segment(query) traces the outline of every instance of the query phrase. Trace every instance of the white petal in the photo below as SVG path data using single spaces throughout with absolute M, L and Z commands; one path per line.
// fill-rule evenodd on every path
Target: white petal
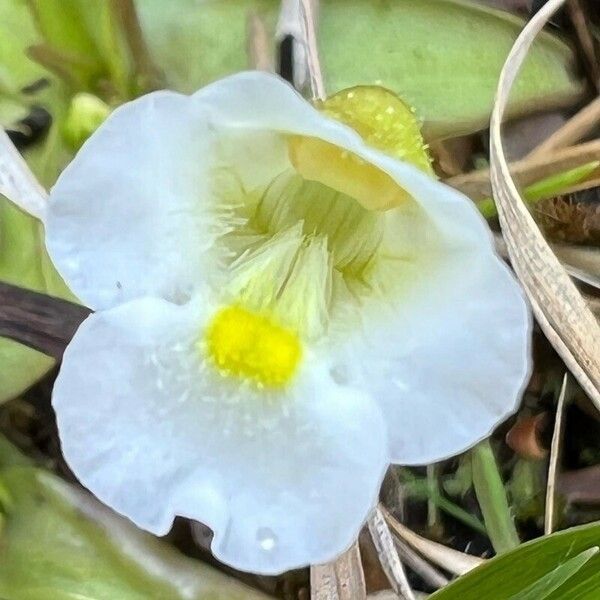
M 353 356 L 347 362 L 341 361 L 344 369 L 351 372 L 347 382 L 361 387 L 378 399 L 387 417 L 392 462 L 404 464 L 427 464 L 461 452 L 489 435 L 498 424 L 518 408 L 524 386 L 529 376 L 530 313 L 517 284 L 508 270 L 493 255 L 446 267 L 455 277 L 440 276 L 432 281 L 427 295 L 425 288 L 418 304 L 380 305 L 365 317 L 363 335 L 351 341 Z
M 212 549 L 217 557 L 236 568 L 261 573 L 275 573 L 310 563 L 327 561 L 349 546 L 374 504 L 388 459 L 385 429 L 379 407 L 365 395 L 335 383 L 322 366 L 308 358 L 294 386 L 288 392 L 268 395 L 217 374 L 209 365 L 202 367 L 195 343 L 208 307 L 205 303 L 175 307 L 161 300 L 141 299 L 90 317 L 81 327 L 66 353 L 53 397 L 65 457 L 82 482 L 103 501 L 141 526 L 157 534 L 166 534 L 176 514 L 204 522 L 216 531 Z
M 125 105 L 115 111 L 87 142 L 61 176 L 51 192 L 46 225 L 46 241 L 52 259 L 70 287 L 83 302 L 96 309 L 109 307 L 129 299 L 149 294 L 175 299 L 188 296 L 193 288 L 204 279 L 209 261 L 206 250 L 212 246 L 210 215 L 206 214 L 205 199 L 209 194 L 207 173 L 210 167 L 210 138 L 202 108 L 187 97 L 169 92 L 155 92 Z
M 354 357 L 345 362 L 342 358 L 333 370 L 341 377 L 375 394 L 385 408 L 389 418 L 392 457 L 399 463 L 427 463 L 464 450 L 485 436 L 499 421 L 515 410 L 529 372 L 530 313 L 517 284 L 494 252 L 488 227 L 468 198 L 411 166 L 365 146 L 356 132 L 323 116 L 300 98 L 289 86 L 273 76 L 247 73 L 222 80 L 200 91 L 195 97 L 212 105 L 213 118 L 237 127 L 313 136 L 345 148 L 384 170 L 412 195 L 416 202 L 386 212 L 385 252 L 398 261 L 389 261 L 388 278 L 397 280 L 401 287 L 398 297 L 375 298 L 365 306 L 362 322 L 341 332 L 350 338 Z M 236 97 L 246 97 L 244 105 L 234 102 Z
M 212 84 L 191 97 L 165 92 L 152 93 L 117 109 L 93 135 L 62 174 L 51 193 L 46 225 L 46 239 L 51 258 L 75 294 L 91 308 L 102 309 L 149 294 L 181 302 L 190 297 L 195 289 L 214 282 L 219 277 L 217 239 L 228 225 L 217 212 L 228 208 L 219 205 L 215 193 L 236 202 L 240 199 L 222 186 L 240 184 L 247 189 L 265 185 L 289 165 L 286 133 L 295 133 L 319 137 L 350 150 L 388 171 L 394 169 L 394 176 L 409 192 L 427 177 L 413 168 L 366 147 L 356 132 L 320 114 L 281 79 L 264 73 L 251 72 L 239 74 Z M 224 183 L 218 177 L 225 172 Z

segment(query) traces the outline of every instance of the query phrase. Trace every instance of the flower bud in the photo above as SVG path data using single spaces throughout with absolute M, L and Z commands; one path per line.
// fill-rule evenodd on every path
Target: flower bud
M 106 103 L 96 96 L 91 94 L 82 92 L 77 94 L 72 98 L 63 127 L 63 135 L 68 145 L 74 150 L 78 150 L 92 133 L 100 126 L 110 113 L 111 109 Z

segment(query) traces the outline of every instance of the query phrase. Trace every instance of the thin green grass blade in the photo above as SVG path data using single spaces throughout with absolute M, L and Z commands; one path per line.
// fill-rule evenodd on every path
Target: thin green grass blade
M 592 557 L 598 553 L 599 548 L 595 546 L 581 553 L 559 566 L 549 573 L 522 591 L 512 596 L 509 600 L 544 600 L 561 586 L 584 566 Z
M 499 472 L 495 456 L 488 439 L 476 446 L 471 452 L 473 480 L 474 488 L 482 511 L 487 532 L 495 551 L 499 554 L 516 548 L 520 542 L 509 506 L 503 481 Z

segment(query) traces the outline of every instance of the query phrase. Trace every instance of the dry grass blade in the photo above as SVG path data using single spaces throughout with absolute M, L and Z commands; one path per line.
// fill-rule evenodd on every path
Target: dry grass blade
M 379 507 L 378 507 L 369 519 L 368 524 L 369 530 L 379 557 L 382 567 L 393 589 L 402 600 L 415 600 L 415 597 L 409 584 L 401 561 L 394 544 L 394 541 L 385 519 Z
M 554 174 L 600 159 L 600 140 L 596 140 L 565 148 L 559 148 L 542 156 L 537 155 L 519 160 L 510 164 L 510 172 L 517 183 L 522 186 L 526 186 Z M 444 182 L 460 190 L 472 199 L 477 200 L 490 196 L 492 190 L 490 182 L 490 169 L 482 169 L 446 179 Z M 593 186 L 585 181 L 585 188 Z M 583 183 L 579 188 L 584 189 Z
M 560 454 L 560 446 L 563 428 L 563 420 L 565 403 L 569 382 L 569 374 L 565 373 L 562 383 L 557 403 L 555 423 L 554 428 L 551 445 L 546 496 L 544 522 L 544 533 L 547 535 L 553 532 L 555 518 L 555 493 L 558 462 Z
M 568 146 L 580 140 L 588 133 L 594 129 L 600 121 L 600 97 L 598 97 L 575 115 L 547 139 L 533 150 L 526 158 L 531 158 L 543 156 L 550 152 L 559 148 Z
M 4 130 L 0 127 L 0 192 L 23 210 L 39 219 L 43 219 L 46 209 L 47 193 L 39 183 L 18 151 Z
M 358 544 L 354 543 L 352 547 L 334 561 L 325 565 L 317 565 L 311 566 L 311 600 L 366 600 L 366 586 Z
M 399 522 L 384 506 L 380 505 L 380 510 L 393 533 L 411 546 L 430 561 L 442 568 L 456 575 L 462 575 L 482 564 L 486 560 L 470 555 L 466 554 L 427 539 L 420 536 Z
M 434 588 L 438 589 L 443 587 L 449 583 L 449 579 L 418 554 L 415 550 L 402 540 L 397 537 L 394 541 L 400 557 L 403 562 L 414 571 L 428 584 Z
M 250 10 L 247 17 L 247 26 L 246 30 L 247 36 L 247 47 L 248 61 L 250 68 L 267 72 L 274 72 L 274 59 L 272 53 L 272 46 L 270 36 L 263 18 Z
M 300 0 L 301 12 L 307 48 L 307 63 L 312 95 L 313 99 L 317 99 L 322 100 L 326 97 L 324 85 L 318 50 L 317 37 L 316 33 L 317 29 L 318 0 Z
M 510 173 L 501 142 L 501 124 L 513 82 L 533 40 L 553 13 L 563 4 L 565 0 L 550 0 L 529 22 L 517 39 L 502 70 L 490 126 L 490 174 L 500 222 L 512 264 L 528 296 L 539 324 L 550 341 L 600 411 L 600 328 L 592 312 L 545 240 L 519 195 Z

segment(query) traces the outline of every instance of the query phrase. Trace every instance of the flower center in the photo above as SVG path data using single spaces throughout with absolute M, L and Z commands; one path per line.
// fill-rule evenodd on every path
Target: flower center
M 256 314 L 236 305 L 232 305 L 219 310 L 209 324 L 206 334 L 206 341 L 208 354 L 220 372 L 227 375 L 251 380 L 262 387 L 279 388 L 285 386 L 292 378 L 296 372 L 302 355 L 302 349 L 298 336 L 289 330 L 280 326 L 267 317 Z
M 382 214 L 367 210 L 353 199 L 318 182 L 307 181 L 294 172 L 286 171 L 278 176 L 263 190 L 245 196 L 237 216 L 243 225 L 235 227 L 222 239 L 231 252 L 232 259 L 228 266 L 228 280 L 222 289 L 228 304 L 241 305 L 256 314 L 265 315 L 307 340 L 315 341 L 326 333 L 332 312 L 341 299 L 360 295 L 365 287 L 382 238 L 383 230 Z
M 411 257 L 389 252 L 385 209 L 401 205 L 407 215 L 414 203 L 389 175 L 354 154 L 316 138 L 295 135 L 287 137 L 290 165 L 271 180 L 253 189 L 246 189 L 233 171 L 221 170 L 217 188 L 228 223 L 221 239 L 227 278 L 221 288 L 222 301 L 230 307 L 217 314 L 209 330 L 208 345 L 214 363 L 222 372 L 248 378 L 265 386 L 282 386 L 293 376 L 300 359 L 300 341 L 313 345 L 331 334 L 342 338 L 346 324 L 360 321 L 360 308 L 374 295 L 387 293 L 392 285 L 399 287 L 401 266 Z M 391 155 L 412 163 L 426 172 L 431 172 L 431 165 L 415 118 L 410 108 L 390 91 L 376 87 L 359 87 L 336 94 L 319 105 L 320 110 L 350 126 L 369 144 Z
M 420 130 L 419 123 L 412 111 L 398 96 L 384 88 L 376 86 L 360 86 L 339 92 L 316 105 L 325 114 L 350 126 L 371 146 L 416 166 L 423 171 L 433 175 L 429 157 Z M 296 170 L 308 180 L 317 181 L 345 193 L 369 210 L 385 210 L 404 203 L 411 198 L 390 176 L 353 154 L 319 139 L 301 136 L 292 136 L 289 141 L 290 159 Z

